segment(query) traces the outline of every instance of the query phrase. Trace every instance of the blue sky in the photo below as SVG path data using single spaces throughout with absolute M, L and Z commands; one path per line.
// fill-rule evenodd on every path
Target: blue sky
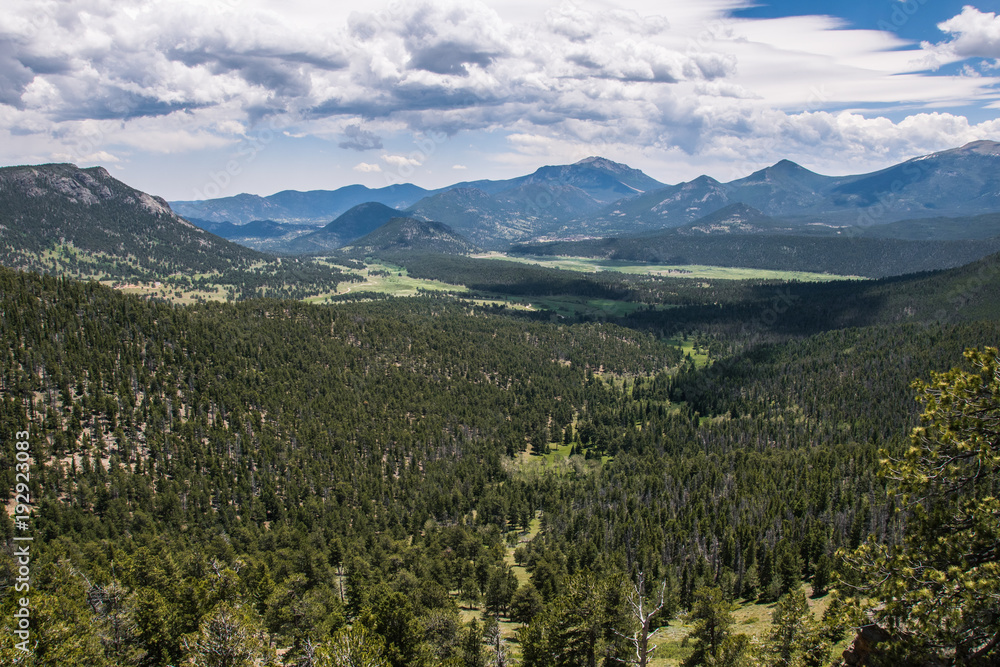
M 786 157 L 827 175 L 862 172 L 978 139 L 1000 139 L 1000 20 L 992 3 L 965 4 L 946 0 L 909 0 L 748 2 L 741 0 L 579 0 L 560 2 L 505 0 L 479 2 L 376 0 L 359 9 L 318 0 L 132 0 L 6 0 L 0 19 L 0 164 L 30 164 L 57 161 L 103 166 L 134 187 L 174 200 L 340 187 L 354 182 L 376 187 L 403 181 L 434 188 L 461 180 L 509 177 L 598 154 L 642 169 L 661 181 L 675 183 L 705 173 L 726 182 Z
M 927 0 L 908 3 L 897 0 L 870 0 L 866 2 L 837 0 L 812 0 L 807 2 L 791 0 L 779 0 L 752 4 L 733 12 L 735 16 L 747 18 L 772 18 L 807 14 L 822 14 L 840 17 L 846 21 L 848 27 L 858 29 L 883 29 L 890 30 L 907 39 L 915 41 L 939 41 L 941 37 L 937 24 L 961 13 L 963 7 L 971 3 L 958 0 Z M 980 3 L 979 8 L 984 11 L 993 11 L 988 3 Z

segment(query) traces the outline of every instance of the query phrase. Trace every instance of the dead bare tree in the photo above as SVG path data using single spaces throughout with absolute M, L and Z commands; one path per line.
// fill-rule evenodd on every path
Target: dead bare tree
M 617 633 L 632 644 L 635 650 L 635 657 L 627 660 L 628 664 L 640 667 L 647 667 L 649 662 L 658 646 L 654 645 L 650 646 L 650 640 L 659 628 L 651 628 L 652 619 L 663 609 L 666 602 L 666 581 L 662 582 L 657 596 L 647 601 L 645 591 L 646 585 L 644 572 L 640 570 L 637 576 L 637 580 L 627 594 L 626 599 L 631 615 L 637 622 L 637 628 L 631 636 L 621 633 Z

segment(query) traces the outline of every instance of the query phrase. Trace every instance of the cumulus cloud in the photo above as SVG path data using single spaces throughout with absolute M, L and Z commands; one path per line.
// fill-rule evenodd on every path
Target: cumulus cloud
M 34 78 L 34 74 L 31 69 L 22 63 L 18 57 L 18 48 L 11 38 L 4 40 L 0 39 L 0 104 L 23 108 L 24 104 L 21 98 Z
M 118 164 L 122 161 L 119 157 L 106 151 L 98 151 L 88 155 L 61 153 L 54 154 L 53 158 L 58 161 L 90 163 L 107 165 L 108 164 Z
M 926 58 L 937 64 L 970 58 L 1000 60 L 1000 18 L 972 7 L 940 24 L 943 41 L 916 49 L 891 33 L 852 29 L 836 18 L 809 16 L 756 20 L 734 19 L 730 12 L 741 0 L 713 0 L 611 9 L 582 0 L 539 9 L 528 19 L 517 19 L 479 1 L 424 0 L 353 12 L 346 20 L 324 22 L 322 4 L 296 0 L 296 12 L 280 14 L 256 3 L 143 0 L 117 4 L 104 0 L 6 0 L 0 29 L 0 157 L 15 161 L 38 155 L 122 156 L 130 151 L 173 152 L 238 145 L 263 124 L 274 123 L 289 137 L 320 136 L 349 151 L 383 150 L 396 134 L 503 132 L 520 156 L 590 154 L 602 150 L 724 160 L 741 153 L 753 160 L 778 151 L 823 152 L 845 161 L 874 160 L 927 147 L 933 150 L 997 130 L 990 124 L 970 125 L 965 118 L 932 111 L 985 100 L 999 81 L 987 66 L 969 75 L 926 76 Z M 380 165 L 362 161 L 355 170 L 406 169 L 421 164 L 411 156 L 384 154 Z
M 782 142 L 782 149 L 791 154 L 806 156 L 811 163 L 820 155 L 829 160 L 835 154 L 840 162 L 859 166 L 882 160 L 892 162 L 902 155 L 916 155 L 963 144 L 986 137 L 1000 138 L 1000 121 L 995 120 L 973 125 L 966 118 L 947 113 L 920 113 L 911 115 L 896 123 L 884 116 L 868 117 L 853 112 L 810 112 L 788 115 L 773 112 L 762 114 L 752 119 L 749 135 L 755 137 L 754 142 L 747 141 L 743 147 L 746 154 L 765 151 L 769 140 Z
M 972 6 L 965 6 L 961 13 L 939 24 L 938 29 L 951 36 L 949 40 L 933 44 L 924 42 L 922 48 L 929 54 L 931 64 L 938 65 L 956 60 L 971 58 L 982 58 L 1000 61 L 1000 17 L 992 12 L 983 12 Z
M 354 170 L 364 173 L 378 173 L 382 171 L 380 166 L 376 164 L 361 162 L 353 167 Z
M 399 155 L 386 154 L 382 156 L 382 160 L 392 167 L 397 168 L 417 167 L 421 165 L 422 161 L 416 158 Z

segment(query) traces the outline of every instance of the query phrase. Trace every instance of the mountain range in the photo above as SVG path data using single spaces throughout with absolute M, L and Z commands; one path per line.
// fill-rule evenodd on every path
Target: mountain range
M 363 185 L 350 185 L 331 191 L 284 191 L 265 197 L 244 193 L 229 197 L 199 201 L 173 201 L 169 204 L 180 216 L 211 222 L 230 222 L 236 225 L 242 225 L 257 220 L 271 220 L 283 223 L 315 225 L 324 224 L 356 205 L 367 202 L 379 202 L 395 208 L 404 208 L 431 194 L 429 190 L 410 184 L 399 184 L 373 190 Z
M 99 167 L 83 169 L 64 164 L 0 168 L 0 259 L 5 265 L 48 272 L 64 272 L 70 264 L 77 275 L 117 276 L 191 274 L 245 270 L 274 258 L 242 246 L 285 255 L 329 254 L 344 246 L 376 253 L 423 250 L 464 253 L 477 249 L 513 249 L 517 253 L 581 255 L 630 260 L 822 271 L 847 275 L 880 276 L 955 266 L 1000 250 L 1000 143 L 979 141 L 860 176 L 825 177 L 786 160 L 727 184 L 704 176 L 668 187 L 637 170 L 596 156 L 570 165 L 543 167 L 526 176 L 502 181 L 468 181 L 433 192 L 406 184 L 379 189 L 351 186 L 330 192 L 283 192 L 268 198 L 243 195 L 228 199 L 175 204 L 199 213 L 183 219 L 163 200 L 129 187 Z M 328 211 L 348 208 L 319 225 Z M 377 196 L 389 203 L 356 200 Z M 237 220 L 211 220 L 231 213 Z M 568 240 L 540 243 L 545 237 Z
M 346 186 L 333 191 L 285 191 L 266 197 L 244 194 L 226 198 L 201 201 L 175 201 L 170 204 L 180 214 L 207 227 L 227 222 L 240 226 L 262 219 L 288 224 L 326 224 L 362 203 L 378 203 L 419 219 L 447 224 L 476 243 L 490 248 L 501 249 L 513 242 L 529 238 L 540 229 L 550 229 L 558 223 L 587 213 L 597 213 L 613 202 L 664 187 L 662 183 L 635 169 L 600 157 L 591 157 L 570 165 L 542 167 L 531 174 L 506 180 L 483 180 L 463 182 L 436 190 L 426 190 L 411 184 L 393 185 L 375 190 L 358 185 Z M 268 243 L 268 249 L 294 253 L 326 249 L 352 240 L 334 227 L 326 226 L 326 232 L 307 241 L 290 238 L 287 245 Z
M 706 175 L 668 186 L 638 170 L 597 156 L 570 165 L 544 166 L 528 175 L 506 180 L 465 181 L 434 191 L 407 184 L 371 189 L 356 184 L 333 191 L 283 192 L 267 197 L 245 194 L 223 199 L 171 202 L 175 210 L 191 219 L 216 223 L 226 221 L 240 226 L 263 218 L 286 224 L 326 225 L 357 204 L 375 202 L 419 219 L 445 223 L 477 245 L 490 249 L 504 249 L 512 243 L 535 239 L 627 235 L 683 227 L 739 204 L 755 211 L 757 231 L 835 235 L 848 228 L 866 229 L 909 219 L 965 217 L 1000 212 L 1000 143 L 978 140 L 961 147 L 918 157 L 876 172 L 845 176 L 824 176 L 786 160 L 725 184 Z M 326 239 L 314 238 L 317 243 L 272 243 L 271 250 L 302 253 L 349 242 L 346 234 L 327 229 Z M 967 234 L 946 224 L 929 227 L 946 234 Z
M 790 225 L 826 224 L 836 228 L 852 226 L 867 227 L 910 218 L 967 216 L 1000 210 L 1000 144 L 990 141 L 976 141 L 961 147 L 919 157 L 872 173 L 835 177 L 819 175 L 787 160 L 728 183 L 721 183 L 707 176 L 615 203 L 600 213 L 573 221 L 620 231 L 635 231 L 639 229 L 678 227 L 736 203 L 748 205 L 771 217 L 780 218 Z

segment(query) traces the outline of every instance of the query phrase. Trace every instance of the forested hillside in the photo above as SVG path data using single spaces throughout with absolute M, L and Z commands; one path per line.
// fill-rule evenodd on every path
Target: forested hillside
M 29 167 L 0 167 L 0 265 L 54 275 L 106 281 L 110 283 L 165 283 L 169 289 L 204 294 L 220 290 L 231 299 L 261 296 L 300 298 L 334 290 L 346 277 L 337 269 L 291 258 L 280 261 L 271 256 L 243 247 L 198 228 L 174 213 L 163 200 L 134 189 L 112 177 L 104 168 L 81 169 L 72 164 L 54 164 Z
M 86 587 L 118 584 L 130 591 L 130 614 L 157 613 L 137 621 L 130 642 L 147 654 L 140 664 L 167 664 L 184 656 L 182 641 L 220 601 L 252 603 L 282 647 L 310 635 L 317 639 L 369 608 L 368 601 L 413 593 L 413 623 L 433 613 L 458 613 L 448 593 L 475 564 L 486 574 L 501 564 L 494 547 L 510 525 L 525 525 L 541 505 L 534 483 L 513 480 L 504 461 L 571 422 L 576 408 L 605 396 L 585 382 L 596 370 L 609 374 L 651 373 L 679 362 L 677 351 L 648 337 L 608 325 L 565 328 L 516 320 L 448 302 L 423 300 L 358 304 L 335 310 L 277 301 L 184 308 L 144 302 L 102 287 L 2 271 L 2 335 L 9 351 L 3 363 L 3 428 L 35 433 L 31 487 L 36 506 L 33 529 L 46 546 L 35 568 L 39 589 L 36 631 L 45 651 L 62 651 L 58 607 L 75 610 L 70 632 L 91 645 L 57 664 L 105 664 L 89 652 L 100 645 L 103 618 L 87 605 Z M 3 487 L 13 489 L 13 442 L 4 440 Z M 437 547 L 408 546 L 406 540 L 423 532 Z M 290 605 L 305 595 L 308 623 Z M 411 665 L 413 645 L 394 663 Z M 141 558 L 158 560 L 154 569 L 139 565 Z M 471 540 L 458 558 L 452 548 Z
M 361 257 L 374 255 L 381 256 L 403 252 L 430 252 L 446 254 L 463 254 L 479 250 L 447 225 L 398 216 L 392 218 L 373 231 L 352 241 L 341 249 L 341 253 Z
M 0 220 L 2 224 L 3 266 L 39 270 L 54 269 L 63 274 L 82 267 L 60 265 L 59 250 L 61 246 L 69 248 L 72 255 L 95 255 L 101 259 L 98 269 L 112 277 L 130 277 L 137 272 L 165 275 L 180 270 L 198 273 L 231 269 L 247 269 L 267 256 L 221 239 L 198 228 L 173 213 L 164 201 L 133 189 L 113 178 L 102 168 L 80 169 L 72 165 L 43 165 L 36 167 L 11 167 L 0 169 Z
M 773 601 L 807 583 L 819 594 L 829 587 L 837 548 L 855 548 L 870 535 L 891 545 L 903 529 L 887 479 L 878 475 L 879 450 L 901 453 L 919 414 L 910 381 L 958 364 L 966 347 L 996 344 L 998 322 L 977 320 L 979 298 L 959 272 L 873 286 L 877 302 L 965 289 L 967 315 L 895 325 L 893 320 L 821 332 L 811 305 L 781 313 L 802 326 L 761 319 L 752 346 L 699 307 L 734 318 L 738 305 L 680 307 L 676 334 L 699 361 L 658 336 L 663 325 L 636 317 L 667 317 L 672 310 L 644 311 L 618 324 L 562 322 L 447 298 L 383 299 L 323 307 L 276 299 L 182 307 L 137 299 L 100 286 L 1 269 L 0 333 L 7 350 L 0 367 L 3 494 L 16 489 L 14 433 L 27 430 L 31 446 L 32 632 L 37 644 L 31 663 L 13 648 L 11 628 L 5 626 L 0 651 L 7 665 L 169 665 L 203 658 L 222 644 L 259 664 L 341 665 L 336 655 L 369 656 L 372 665 L 466 665 L 514 652 L 525 665 L 625 664 L 636 622 L 628 603 L 639 576 L 662 584 L 666 599 L 657 626 L 709 599 Z M 481 600 L 488 615 L 522 627 L 513 638 L 472 625 L 461 605 Z M 654 292 L 604 275 L 567 288 Z M 718 288 L 725 303 L 774 285 Z M 843 638 L 850 623 L 831 619 L 831 643 Z M 9 554 L 0 573 L 9 588 L 17 572 Z M 2 610 L 7 625 L 18 602 L 7 592 Z M 7 545 L 16 531 L 4 512 L 0 529 Z M 513 562 L 526 566 L 528 578 L 514 576 Z M 481 279 L 503 285 L 502 272 Z M 473 269 L 458 258 L 454 271 Z

